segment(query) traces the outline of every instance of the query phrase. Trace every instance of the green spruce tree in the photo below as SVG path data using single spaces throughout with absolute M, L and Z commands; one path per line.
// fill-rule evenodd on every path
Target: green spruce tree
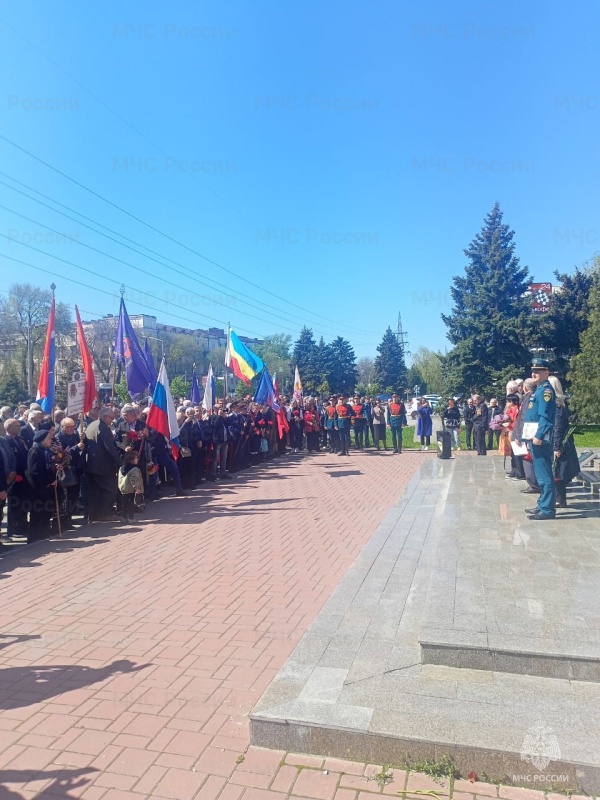
M 333 393 L 338 394 L 343 393 L 349 396 L 354 390 L 357 383 L 356 357 L 354 350 L 349 342 L 341 337 L 337 337 L 329 346 L 331 361 L 331 371 L 328 382 Z
M 451 314 L 441 316 L 448 329 L 447 336 L 454 347 L 444 360 L 446 386 L 454 392 L 468 393 L 477 390 L 488 396 L 497 392 L 501 376 L 512 370 L 515 376 L 521 375 L 527 367 L 530 354 L 525 344 L 532 326 L 529 300 L 524 296 L 529 284 L 528 268 L 521 267 L 515 253 L 514 232 L 504 223 L 500 205 L 496 203 L 486 218 L 483 227 L 464 252 L 468 259 L 464 275 L 454 277 L 451 292 L 454 304 Z
M 402 346 L 389 325 L 383 336 L 381 343 L 376 348 L 378 353 L 374 366 L 375 381 L 384 393 L 403 392 L 407 379 L 407 373 Z
M 301 331 L 298 339 L 295 344 L 292 359 L 292 369 L 298 366 L 303 387 L 303 391 L 305 395 L 315 393 L 322 381 L 317 360 L 317 348 L 312 330 L 304 326 Z

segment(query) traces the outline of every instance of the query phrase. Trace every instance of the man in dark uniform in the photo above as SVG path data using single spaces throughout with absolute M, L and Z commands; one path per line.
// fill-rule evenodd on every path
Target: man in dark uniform
M 331 397 L 328 402 L 324 407 L 324 428 L 327 434 L 330 454 L 339 451 L 339 431 L 335 428 L 336 422 L 336 414 L 335 397 Z
M 478 456 L 483 456 L 487 455 L 486 444 L 486 437 L 489 425 L 489 410 L 481 395 L 473 395 L 473 402 L 475 412 L 473 418 L 473 431 L 476 450 Z
M 355 444 L 356 449 L 363 449 L 364 445 L 364 433 L 366 426 L 366 418 L 364 412 L 364 406 L 359 396 L 355 395 L 352 407 L 354 414 L 352 421 L 352 425 L 354 430 Z
M 393 448 L 394 453 L 402 453 L 402 429 L 407 426 L 407 418 L 404 404 L 400 399 L 398 393 L 393 393 L 391 401 L 387 404 L 387 424 L 391 431 Z
M 339 397 L 336 410 L 334 430 L 338 431 L 339 435 L 340 449 L 339 456 L 345 455 L 349 455 L 350 443 L 350 434 L 351 420 L 354 415 L 354 411 L 350 405 L 345 402 L 345 397 L 342 393 Z
M 536 509 L 526 509 L 530 519 L 538 521 L 553 519 L 556 513 L 556 496 L 554 479 L 552 470 L 553 454 L 553 433 L 556 409 L 555 392 L 548 380 L 549 372 L 549 363 L 544 359 L 536 358 L 531 362 L 532 378 L 536 381 L 537 387 L 527 404 L 524 417 L 522 440 L 527 442 L 531 454 L 535 476 L 541 492 Z

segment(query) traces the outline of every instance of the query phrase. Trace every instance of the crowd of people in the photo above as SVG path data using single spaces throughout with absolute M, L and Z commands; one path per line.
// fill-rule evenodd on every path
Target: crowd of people
M 37 403 L 0 408 L 0 523 L 6 510 L 6 538 L 34 542 L 73 527 L 74 516 L 82 523 L 105 522 L 132 523 L 135 514 L 165 491 L 182 497 L 208 481 L 230 480 L 232 473 L 283 455 L 324 450 L 346 457 L 352 447 L 358 450 L 372 446 L 378 450 L 388 450 L 387 430 L 391 431 L 391 448 L 395 454 L 402 452 L 402 428 L 407 426 L 405 407 L 396 393 L 388 403 L 368 397 L 332 396 L 322 403 L 320 397 L 310 397 L 301 402 L 281 395 L 278 399 L 281 411 L 246 400 L 219 403 L 208 411 L 180 397 L 177 413 L 179 435 L 175 444 L 145 423 L 149 408 L 135 403 L 95 407 L 84 417 L 73 419 L 60 409 L 46 415 Z
M 567 486 L 580 471 L 567 402 L 560 380 L 550 373 L 550 365 L 546 360 L 537 358 L 532 361 L 532 378 L 510 380 L 506 387 L 506 396 L 502 405 L 494 397 L 487 404 L 483 396 L 476 394 L 467 400 L 461 413 L 454 398 L 440 414 L 444 424 L 451 434 L 454 449 L 460 449 L 461 417 L 465 428 L 466 449 L 475 449 L 478 456 L 485 456 L 489 450 L 496 448 L 505 458 L 510 457 L 511 468 L 506 474 L 507 479 L 525 482 L 522 493 L 540 496 L 537 505 L 526 510 L 532 520 L 554 519 L 557 508 L 567 508 Z
M 135 403 L 97 407 L 75 420 L 58 408 L 49 416 L 36 404 L 0 408 L 0 523 L 6 510 L 6 538 L 32 542 L 72 527 L 74 516 L 82 523 L 105 522 L 131 523 L 139 511 L 165 491 L 182 497 L 205 483 L 231 479 L 231 474 L 279 456 L 324 450 L 342 457 L 367 447 L 402 453 L 402 429 L 408 425 L 405 405 L 396 393 L 389 401 L 368 397 L 332 396 L 322 402 L 318 396 L 301 401 L 283 396 L 278 397 L 279 409 L 245 400 L 218 403 L 208 411 L 180 397 L 177 409 L 179 437 L 174 443 L 145 423 L 149 408 Z M 540 495 L 537 506 L 529 511 L 533 519 L 553 518 L 556 507 L 566 507 L 566 486 L 580 472 L 563 387 L 543 364 L 533 368 L 533 378 L 509 382 L 503 403 L 474 394 L 460 410 L 454 398 L 441 413 L 442 425 L 451 433 L 453 449 L 461 448 L 460 429 L 464 425 L 467 448 L 482 456 L 495 447 L 512 462 L 508 479 L 525 482 L 523 493 Z M 417 406 L 417 435 L 422 450 L 429 450 L 433 426 L 431 405 L 423 398 Z M 533 435 L 525 436 L 526 426 L 535 423 Z

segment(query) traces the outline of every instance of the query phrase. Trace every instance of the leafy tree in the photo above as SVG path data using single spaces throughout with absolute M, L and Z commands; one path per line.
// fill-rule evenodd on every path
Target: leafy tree
M 30 398 L 35 393 L 34 374 L 36 355 L 40 361 L 46 333 L 52 298 L 52 292 L 27 283 L 22 284 L 13 284 L 9 289 L 9 297 L 2 301 L 0 309 L 1 326 L 4 332 L 17 334 L 24 340 L 26 351 L 25 373 L 27 380 L 27 388 Z M 56 306 L 55 326 L 57 334 L 69 331 L 71 322 L 70 309 L 66 304 L 58 302 Z
M 369 392 L 370 391 L 369 386 L 374 382 L 375 366 L 374 358 L 368 357 L 362 357 L 357 362 L 357 377 L 359 384 L 365 386 Z
M 421 384 L 421 394 L 429 393 L 434 394 L 442 394 L 444 386 L 442 355 L 431 350 L 425 347 L 419 347 L 413 357 L 413 366 L 419 372 L 422 379 Z
M 297 364 L 299 371 L 303 386 L 304 393 L 308 394 L 316 392 L 318 386 L 322 382 L 323 378 L 319 371 L 319 367 L 317 363 L 317 348 L 312 330 L 304 326 L 301 331 L 298 339 L 295 344 L 292 359 L 292 370 Z
M 428 389 L 427 384 L 423 376 L 418 367 L 413 364 L 408 370 L 407 375 L 407 387 L 412 393 L 415 386 L 419 387 L 418 394 L 426 394 Z
M 540 315 L 534 342 L 537 346 L 553 352 L 553 367 L 562 377 L 566 374 L 570 358 L 580 351 L 580 337 L 589 325 L 588 306 L 589 296 L 596 276 L 600 270 L 600 256 L 596 256 L 589 264 L 576 268 L 572 274 L 555 272 L 557 280 L 561 285 L 559 290 L 553 294 L 550 309 L 547 314 Z
M 488 396 L 494 389 L 494 383 L 510 366 L 516 375 L 522 374 L 530 355 L 525 344 L 532 324 L 528 298 L 523 297 L 529 286 L 529 269 L 521 267 L 515 252 L 514 233 L 504 222 L 500 207 L 497 202 L 486 217 L 483 227 L 464 252 L 469 261 L 464 276 L 454 276 L 451 292 L 454 304 L 451 314 L 441 316 L 448 329 L 447 335 L 454 347 L 444 360 L 447 387 L 451 393 L 477 390 Z
M 204 352 L 202 348 L 196 341 L 195 337 L 188 334 L 179 334 L 169 333 L 164 335 L 164 350 L 167 369 L 174 374 L 191 374 L 194 362 L 201 371 L 204 364 Z
M 0 404 L 5 405 L 14 405 L 28 398 L 27 390 L 19 376 L 15 366 L 11 364 L 5 367 L 0 378 Z
M 267 367 L 271 376 L 276 372 L 279 379 L 283 380 L 287 380 L 290 374 L 290 366 L 292 337 L 288 334 L 278 333 L 264 337 L 263 344 L 252 348 L 256 353 L 263 360 Z
M 178 401 L 180 397 L 188 399 L 191 388 L 191 382 L 181 375 L 177 375 L 169 379 L 171 394 L 176 405 L 179 405 Z
M 347 395 L 354 391 L 357 382 L 356 361 L 356 357 L 353 349 L 349 342 L 341 337 L 337 337 L 329 346 L 332 360 L 332 367 L 329 379 L 329 383 L 332 391 L 336 394 L 343 393 Z
M 375 380 L 386 394 L 396 391 L 402 392 L 407 378 L 407 373 L 402 346 L 389 325 L 380 343 L 377 347 L 378 356 L 374 360 L 374 374 Z
M 589 297 L 589 324 L 586 330 L 581 334 L 581 352 L 572 358 L 571 365 L 571 370 L 568 377 L 571 382 L 572 405 L 580 421 L 588 423 L 600 423 L 600 277 L 597 273 Z

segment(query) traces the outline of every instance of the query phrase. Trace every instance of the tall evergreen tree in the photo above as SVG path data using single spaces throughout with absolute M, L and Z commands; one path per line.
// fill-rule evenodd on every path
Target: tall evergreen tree
M 375 360 L 375 381 L 384 393 L 390 393 L 395 391 L 402 392 L 407 380 L 407 373 L 402 346 L 389 325 L 380 344 L 376 347 L 378 354 Z
M 581 352 L 571 360 L 571 370 L 568 376 L 571 383 L 572 404 L 578 418 L 581 422 L 594 423 L 600 423 L 600 278 L 597 273 L 589 297 L 589 324 L 586 330 L 581 334 Z
M 316 392 L 318 387 L 322 381 L 317 361 L 317 347 L 312 330 L 305 326 L 301 330 L 298 340 L 296 341 L 292 358 L 292 369 L 297 365 L 299 370 L 305 394 Z
M 330 392 L 331 378 L 334 366 L 333 354 L 330 345 L 326 344 L 323 337 L 321 337 L 315 351 L 314 365 L 316 374 L 319 376 L 316 391 L 321 394 Z
M 354 391 L 357 383 L 356 358 L 354 350 L 348 341 L 338 336 L 329 346 L 331 358 L 331 371 L 329 381 L 330 390 L 336 394 L 343 393 L 348 395 Z
M 454 304 L 451 314 L 441 316 L 448 329 L 447 335 L 454 347 L 444 360 L 447 384 L 455 391 L 466 392 L 478 390 L 489 396 L 497 390 L 498 381 L 508 368 L 514 368 L 514 375 L 520 375 L 527 366 L 530 353 L 525 345 L 531 326 L 531 317 L 528 298 L 523 297 L 529 286 L 529 269 L 521 266 L 515 254 L 514 232 L 504 223 L 500 205 L 496 203 L 486 218 L 483 226 L 464 252 L 469 261 L 464 276 L 454 276 L 451 292 Z

